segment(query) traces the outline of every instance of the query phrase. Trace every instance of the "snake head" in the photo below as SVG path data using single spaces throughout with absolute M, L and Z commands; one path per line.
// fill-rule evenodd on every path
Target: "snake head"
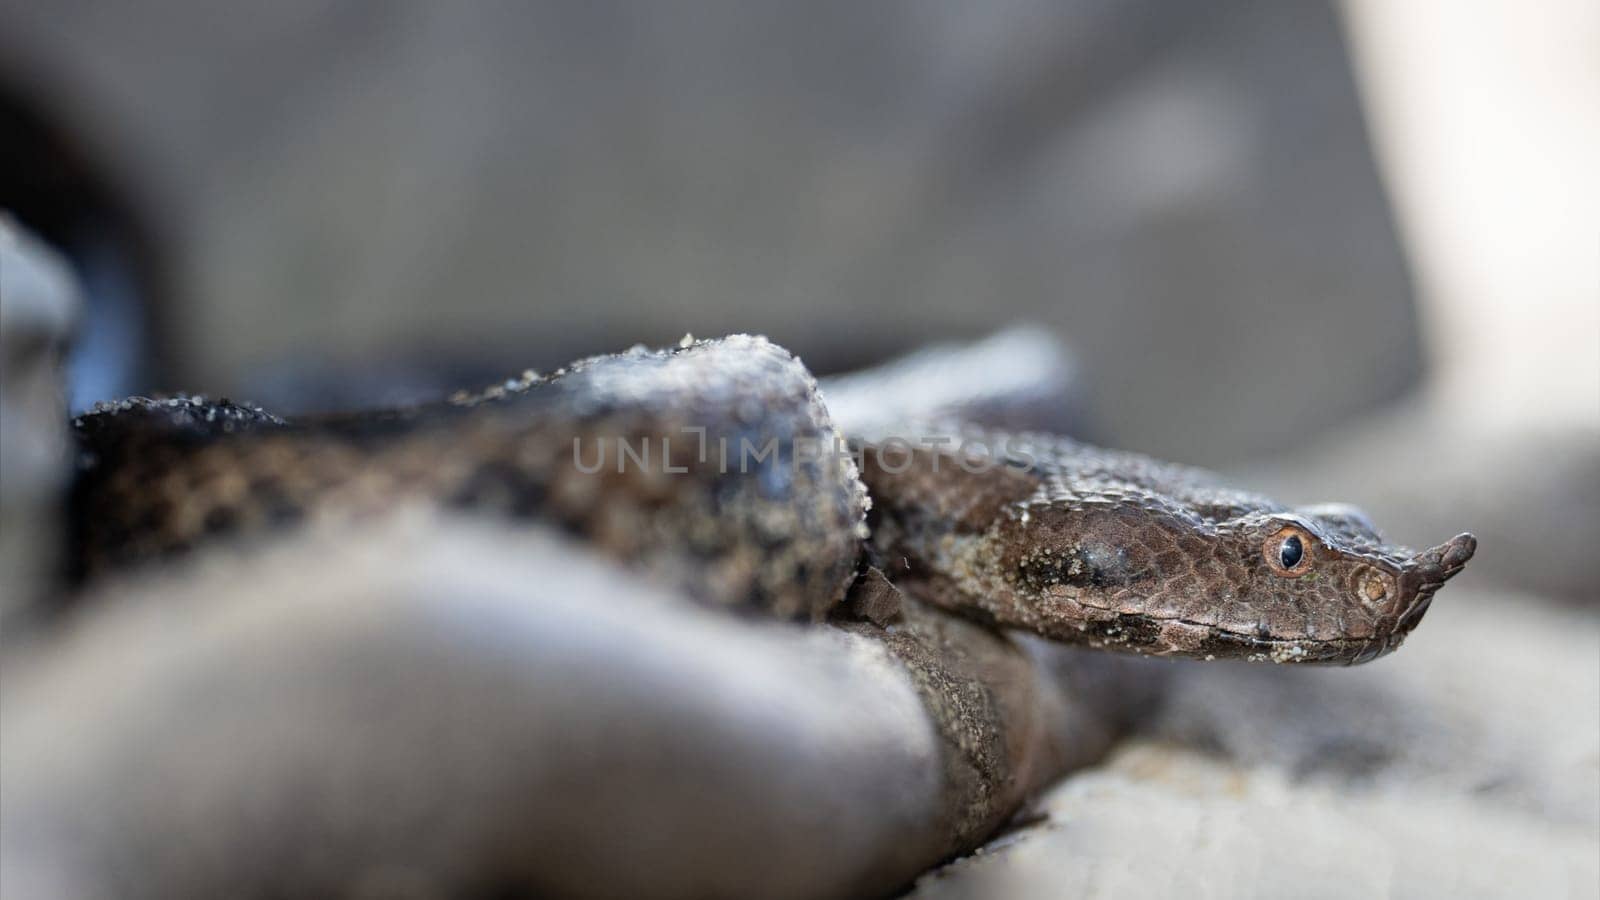
M 1466 532 L 1421 553 L 1387 543 L 1367 517 L 1355 508 L 1341 505 L 1323 505 L 1247 519 L 1237 524 L 1242 554 L 1259 540 L 1259 562 L 1240 593 L 1248 611 L 1237 620 L 1223 623 L 1232 630 L 1253 624 L 1267 656 L 1275 661 L 1355 664 L 1369 661 L 1396 649 L 1421 620 L 1437 590 L 1464 567 L 1476 549 L 1476 539 Z
M 1028 626 L 1059 638 L 1145 654 L 1200 658 L 1237 658 L 1284 663 L 1358 664 L 1392 652 L 1419 623 L 1435 592 L 1464 566 L 1475 550 L 1476 539 L 1468 533 L 1420 553 L 1387 543 L 1360 511 L 1344 506 L 1233 509 L 1220 515 L 1148 494 L 1132 503 L 1126 490 L 1114 504 L 1074 505 L 1069 509 L 1035 505 L 1029 514 L 1012 519 L 1007 544 L 1035 549 L 1006 560 L 1011 601 L 1004 605 L 1022 615 Z

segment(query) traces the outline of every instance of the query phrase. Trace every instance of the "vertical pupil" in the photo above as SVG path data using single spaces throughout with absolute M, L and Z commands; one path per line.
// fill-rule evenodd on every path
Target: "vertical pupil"
M 1303 559 L 1303 547 L 1299 536 L 1290 536 L 1283 541 L 1280 550 L 1280 561 L 1283 567 L 1292 569 Z

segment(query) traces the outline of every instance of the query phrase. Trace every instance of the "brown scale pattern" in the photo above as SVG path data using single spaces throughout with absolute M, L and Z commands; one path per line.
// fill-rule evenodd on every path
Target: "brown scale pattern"
M 1394 650 L 1420 620 L 1438 586 L 1461 569 L 1476 547 L 1470 534 L 1420 553 L 1387 543 L 1358 510 L 1327 505 L 1292 509 L 1261 496 L 1231 488 L 1208 472 L 1048 436 L 979 434 L 991 446 L 1004 446 L 1003 464 L 982 475 L 965 473 L 962 510 L 982 510 L 979 515 L 953 515 L 941 488 L 953 467 L 942 459 L 943 477 L 932 474 L 939 451 L 921 450 L 910 470 L 890 473 L 871 451 L 863 455 L 863 477 L 876 502 L 872 517 L 877 554 L 894 577 L 939 604 L 1056 639 L 1139 653 L 1203 658 L 1238 657 L 1279 662 L 1358 663 Z M 1272 562 L 1285 534 L 1298 537 L 1304 558 L 1291 572 Z M 901 428 L 914 433 L 975 433 L 971 427 L 935 423 Z
M 547 377 L 528 375 L 475 395 L 411 410 L 288 421 L 225 401 L 136 399 L 102 407 L 75 421 L 83 460 L 74 493 L 75 563 L 79 577 L 182 554 L 200 545 L 262 536 L 305 520 L 360 519 L 418 503 L 517 521 L 553 523 L 614 557 L 660 576 L 719 606 L 760 608 L 784 617 L 820 617 L 839 599 L 854 572 L 866 500 L 851 464 L 795 459 L 796 442 L 840 442 L 809 374 L 794 356 L 761 338 L 734 337 L 660 352 L 637 351 L 585 360 Z M 776 440 L 777 455 L 739 465 L 741 438 L 758 450 Z M 718 452 L 723 441 L 729 446 L 727 472 Z M 708 452 L 701 460 L 701 432 L 703 428 Z
M 75 564 L 81 576 L 182 553 L 217 541 L 251 539 L 305 520 L 362 518 L 416 503 L 562 527 L 603 551 L 719 605 L 818 618 L 839 600 L 857 565 L 867 495 L 847 457 L 801 458 L 800 447 L 832 448 L 840 438 L 809 374 L 794 356 L 760 338 L 738 336 L 657 352 L 641 350 L 584 360 L 546 377 L 531 374 L 432 406 L 286 422 L 252 407 L 196 399 L 132 400 L 105 406 L 75 421 L 81 450 L 80 477 L 74 490 Z M 1326 506 L 1294 508 L 1224 485 L 1208 472 L 1048 436 L 989 431 L 962 423 L 934 422 L 901 431 L 980 444 L 998 465 L 963 466 L 957 452 L 915 447 L 886 452 L 886 432 L 866 430 L 852 436 L 873 499 L 871 558 L 891 579 L 931 602 L 989 621 L 1064 640 L 1141 653 L 1299 662 L 1363 662 L 1394 649 L 1418 622 L 1438 587 L 1464 565 L 1476 545 L 1469 534 L 1419 554 L 1387 543 L 1358 510 Z M 1272 562 L 1283 535 L 1293 533 L 1304 551 L 1291 572 Z M 754 460 L 740 451 L 770 442 L 778 456 Z M 622 444 L 653 454 L 619 464 Z

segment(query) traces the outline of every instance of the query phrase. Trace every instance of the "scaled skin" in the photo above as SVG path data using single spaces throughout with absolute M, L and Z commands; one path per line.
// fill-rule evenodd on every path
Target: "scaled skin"
M 1058 640 L 1151 655 L 1307 663 L 1357 664 L 1394 650 L 1418 623 L 1439 587 L 1463 567 L 1477 545 L 1469 533 L 1421 553 L 1387 543 L 1359 510 L 1334 504 L 1295 509 L 1224 485 L 1211 473 L 1053 437 L 1012 435 L 955 426 L 932 426 L 920 433 L 956 433 L 989 456 L 960 457 L 947 450 L 919 449 L 909 455 L 864 449 L 862 473 L 875 502 L 871 522 L 878 559 L 890 576 L 940 604 Z
M 75 559 L 82 574 L 182 553 L 199 543 L 242 538 L 306 520 L 382 515 L 405 501 L 555 525 L 715 605 L 818 620 L 837 604 L 857 569 L 865 494 L 848 459 L 801 454 L 801 444 L 836 446 L 839 435 L 809 373 L 791 354 L 764 339 L 736 336 L 663 351 L 634 351 L 584 360 L 549 376 L 524 375 L 482 393 L 424 407 L 284 423 L 254 408 L 198 401 L 124 401 L 77 419 L 81 473 L 74 493 Z M 861 434 L 863 479 L 872 499 L 871 560 L 892 580 L 947 608 L 1058 640 L 1157 655 L 1357 664 L 1390 652 L 1416 626 L 1436 590 L 1471 558 L 1476 540 L 1465 534 L 1422 554 L 1386 543 L 1361 513 L 1346 507 L 1291 508 L 1223 485 L 1209 473 L 1047 436 L 1006 433 L 945 420 L 901 434 L 951 437 L 945 448 L 890 452 L 879 434 Z M 740 446 L 782 448 L 751 466 L 737 465 Z M 962 439 L 985 447 L 984 466 L 957 455 Z M 629 465 L 618 447 L 657 452 Z M 712 449 L 735 447 L 727 463 Z
M 186 554 L 197 547 L 295 531 L 321 521 L 385 517 L 407 504 L 433 505 L 514 525 L 549 524 L 716 607 L 760 611 L 789 619 L 819 619 L 841 599 L 856 570 L 866 495 L 847 460 L 800 458 L 790 447 L 800 440 L 829 447 L 840 441 L 807 369 L 788 351 L 760 337 L 734 336 L 660 351 L 637 350 L 586 359 L 544 376 L 530 372 L 479 393 L 428 405 L 285 421 L 253 407 L 200 399 L 133 399 L 101 405 L 74 421 L 81 469 L 73 494 L 75 570 L 83 578 Z M 775 449 L 763 458 L 740 454 L 746 445 L 762 450 L 771 441 Z

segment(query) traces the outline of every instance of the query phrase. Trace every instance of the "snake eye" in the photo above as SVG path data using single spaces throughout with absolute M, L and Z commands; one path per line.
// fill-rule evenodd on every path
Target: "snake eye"
M 1279 549 L 1279 559 L 1283 568 L 1292 569 L 1299 563 L 1303 556 L 1303 544 L 1300 538 L 1294 534 L 1283 539 Z
M 1291 526 L 1282 529 L 1275 533 L 1264 542 L 1262 549 L 1263 556 L 1270 569 L 1277 575 L 1288 577 L 1302 575 L 1310 569 L 1311 557 L 1310 548 L 1311 538 L 1298 527 Z

